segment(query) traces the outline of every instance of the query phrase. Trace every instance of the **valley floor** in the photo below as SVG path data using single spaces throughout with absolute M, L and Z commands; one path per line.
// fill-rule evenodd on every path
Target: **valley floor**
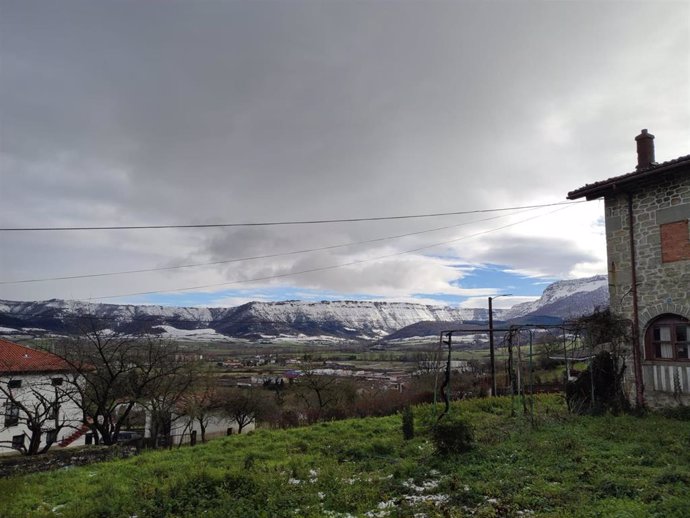
M 92 516 L 111 517 L 288 517 L 462 517 L 690 517 L 690 422 L 653 415 L 644 417 L 622 416 L 582 417 L 567 414 L 558 395 L 537 398 L 534 425 L 511 398 L 480 399 L 454 404 L 449 419 L 463 415 L 475 428 L 476 446 L 471 452 L 443 457 L 437 454 L 426 430 L 433 417 L 430 405 L 415 408 L 415 439 L 403 440 L 400 416 L 349 420 L 287 430 L 259 430 L 248 435 L 228 437 L 191 448 L 146 453 L 134 458 L 53 472 L 0 480 L 0 517 Z M 517 417 L 511 417 L 511 409 L 518 410 Z

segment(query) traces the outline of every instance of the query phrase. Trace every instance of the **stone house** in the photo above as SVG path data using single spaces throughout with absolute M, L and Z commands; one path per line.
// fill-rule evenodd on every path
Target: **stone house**
M 636 403 L 653 407 L 690 401 L 690 154 L 662 163 L 655 163 L 654 136 L 644 130 L 635 139 L 637 143 L 638 164 L 635 171 L 587 185 L 568 193 L 569 200 L 584 198 L 588 200 L 604 198 L 610 300 L 612 311 L 632 322 L 632 353 Z

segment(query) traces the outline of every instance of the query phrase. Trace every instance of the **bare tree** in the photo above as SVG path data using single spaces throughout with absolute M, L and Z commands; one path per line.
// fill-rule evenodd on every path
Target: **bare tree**
M 310 422 L 315 422 L 322 419 L 327 411 L 341 402 L 344 397 L 350 393 L 350 391 L 343 391 L 341 386 L 341 381 L 336 375 L 323 373 L 313 365 L 309 365 L 303 371 L 297 382 L 296 391 L 297 395 L 306 407 L 307 417 Z
M 414 361 L 417 363 L 417 375 L 434 375 L 443 369 L 443 364 L 441 351 L 437 345 L 434 345 L 426 350 L 416 352 L 413 356 Z
M 186 429 L 190 429 L 196 421 L 200 429 L 202 442 L 206 442 L 206 430 L 211 418 L 220 412 L 222 405 L 219 393 L 215 385 L 215 379 L 209 370 L 202 370 L 199 374 L 193 387 L 182 397 L 181 406 L 182 413 L 188 421 Z
M 238 433 L 242 433 L 243 429 L 262 417 L 266 408 L 266 400 L 264 391 L 254 388 L 230 388 L 224 390 L 219 396 L 220 404 L 222 409 L 225 414 L 236 421 L 238 428 Z
M 149 411 L 150 423 L 150 434 L 153 444 L 157 444 L 160 437 L 165 437 L 170 445 L 171 427 L 175 422 L 186 418 L 185 413 L 186 398 L 191 391 L 200 375 L 200 370 L 196 364 L 180 362 L 169 354 L 165 360 L 160 362 L 158 368 L 168 375 L 155 377 L 146 387 L 140 399 L 141 405 Z
M 44 375 L 32 375 L 29 380 L 25 376 L 19 377 L 10 373 L 0 377 L 0 394 L 4 399 L 4 418 L 0 431 L 15 426 L 20 426 L 28 440 L 28 445 L 23 439 L 21 443 L 13 443 L 13 441 L 1 441 L 11 445 L 24 455 L 32 455 L 44 453 L 55 443 L 61 430 L 71 425 L 71 421 L 65 413 L 60 411 L 62 404 L 70 400 L 70 393 L 68 387 L 61 382 L 56 382 L 63 379 L 58 377 L 51 378 Z
M 155 388 L 166 386 L 164 380 L 179 373 L 185 363 L 176 360 L 176 350 L 172 345 L 151 336 L 140 336 L 111 332 L 102 320 L 86 317 L 78 321 L 79 336 L 56 343 L 52 352 L 64 360 L 72 368 L 69 381 L 74 390 L 71 396 L 76 404 L 82 409 L 85 422 L 89 423 L 98 440 L 108 445 L 116 443 L 118 434 L 135 405 L 142 404 L 155 393 Z

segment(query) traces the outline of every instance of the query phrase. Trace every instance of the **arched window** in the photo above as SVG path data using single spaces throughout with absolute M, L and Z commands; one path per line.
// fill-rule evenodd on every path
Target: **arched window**
M 647 359 L 654 360 L 685 361 L 690 361 L 690 323 L 687 319 L 680 316 L 670 315 L 663 315 L 652 322 L 648 328 L 645 337 Z

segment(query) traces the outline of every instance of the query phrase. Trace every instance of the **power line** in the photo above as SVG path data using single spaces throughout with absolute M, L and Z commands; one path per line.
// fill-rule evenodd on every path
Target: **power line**
M 363 259 L 349 262 L 286 273 L 220 283 L 193 286 L 189 287 L 147 291 L 95 297 L 91 297 L 90 300 L 98 300 L 125 297 L 189 291 L 235 285 L 295 276 L 304 274 L 337 269 L 408 254 L 476 237 L 508 228 L 547 215 L 566 209 L 573 204 L 567 204 L 567 206 L 549 212 L 545 214 L 533 216 L 499 227 L 457 238 L 407 250 L 366 259 Z
M 422 218 L 456 215 L 463 215 L 536 208 L 540 208 L 564 205 L 572 205 L 586 202 L 587 201 L 572 202 L 568 201 L 553 203 L 500 208 L 481 209 L 477 210 L 419 214 L 413 214 L 390 216 L 333 219 L 281 221 L 232 223 L 166 225 L 133 225 L 111 226 L 84 226 L 62 227 L 10 227 L 0 228 L 0 232 L 62 231 L 114 230 L 175 229 L 186 229 L 241 227 L 249 227 L 320 224 L 394 220 Z
M 329 250 L 396 239 L 438 231 L 507 217 L 514 214 L 506 214 L 478 220 L 402 234 L 346 243 L 293 251 L 230 259 L 208 262 L 149 268 L 87 274 L 78 274 L 74 275 L 7 281 L 0 281 L 0 285 L 5 285 L 31 283 L 104 277 L 111 276 L 154 272 L 226 264 L 293 255 Z

